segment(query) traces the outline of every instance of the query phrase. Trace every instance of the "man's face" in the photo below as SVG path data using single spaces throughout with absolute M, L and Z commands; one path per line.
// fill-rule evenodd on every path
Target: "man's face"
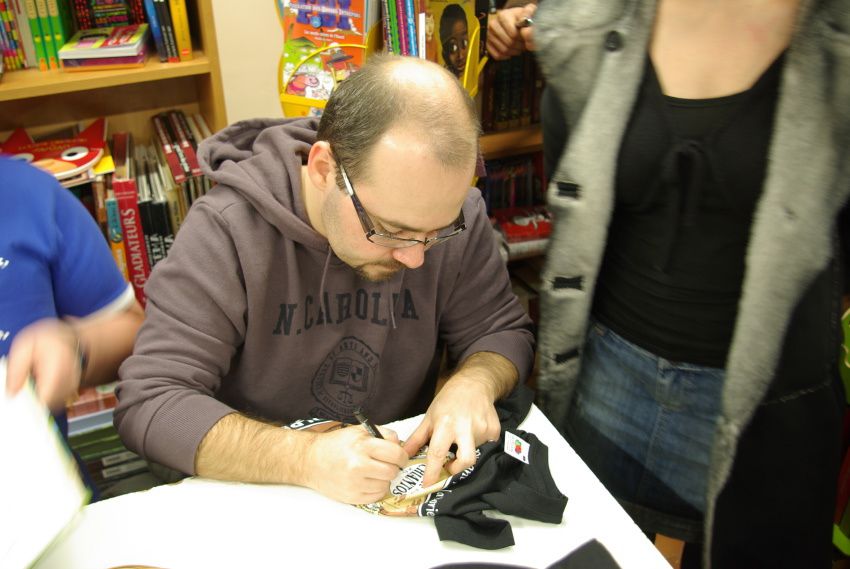
M 459 214 L 473 175 L 474 161 L 467 168 L 447 169 L 434 158 L 426 145 L 418 141 L 416 136 L 398 128 L 387 133 L 376 146 L 369 157 L 370 176 L 351 181 L 355 191 L 376 230 L 405 238 L 423 239 L 434 236 L 436 231 L 451 225 Z M 342 188 L 330 192 L 324 204 L 322 213 L 329 243 L 337 256 L 370 282 L 388 280 L 404 267 L 414 269 L 424 264 L 426 247 L 422 244 L 394 249 L 372 243 L 367 239 L 351 198 Z

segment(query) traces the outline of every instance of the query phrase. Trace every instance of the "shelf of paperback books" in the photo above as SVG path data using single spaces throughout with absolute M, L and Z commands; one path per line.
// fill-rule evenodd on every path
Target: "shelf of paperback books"
M 207 74 L 211 72 L 211 61 L 202 52 L 196 51 L 192 60 L 176 63 L 161 63 L 155 54 L 150 54 L 144 67 L 136 68 L 74 72 L 72 73 L 59 70 L 44 71 L 32 70 L 18 71 L 6 74 L 0 84 L 0 101 L 5 101 L 86 90 L 98 89 L 144 82 Z
M 526 127 L 498 132 L 484 134 L 480 140 L 481 150 L 486 160 L 542 151 L 542 133 L 538 124 Z

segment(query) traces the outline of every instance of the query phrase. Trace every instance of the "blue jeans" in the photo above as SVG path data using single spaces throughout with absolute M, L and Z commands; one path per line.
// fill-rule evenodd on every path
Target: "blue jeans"
M 645 532 L 660 533 L 691 542 L 702 540 L 702 517 L 706 509 L 705 491 L 711 445 L 720 404 L 725 370 L 670 361 L 659 357 L 631 343 L 599 323 L 591 322 L 583 355 L 582 369 L 566 427 L 566 437 L 581 457 Z

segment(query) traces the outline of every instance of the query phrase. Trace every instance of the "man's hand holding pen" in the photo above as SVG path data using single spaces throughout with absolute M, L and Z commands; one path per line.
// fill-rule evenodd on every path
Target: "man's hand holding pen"
M 356 426 L 313 435 L 315 439 L 306 448 L 303 478 L 304 484 L 333 499 L 353 504 L 371 503 L 382 499 L 387 492 L 390 483 L 407 463 L 408 457 L 400 445 L 397 434 L 389 429 L 379 427 L 382 438 L 375 437 L 364 428 Z
M 492 59 L 501 60 L 520 54 L 524 51 L 534 51 L 533 30 L 533 18 L 537 5 L 533 3 L 529 3 L 524 6 L 503 9 L 491 14 L 488 18 L 487 50 Z

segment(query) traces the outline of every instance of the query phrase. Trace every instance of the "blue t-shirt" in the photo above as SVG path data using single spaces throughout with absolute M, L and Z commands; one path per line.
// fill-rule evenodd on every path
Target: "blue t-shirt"
M 24 327 L 42 318 L 85 317 L 118 302 L 128 294 L 128 285 L 116 265 L 106 240 L 91 215 L 74 195 L 50 175 L 26 163 L 0 156 L 0 357 L 6 355 L 16 334 Z M 63 419 L 59 418 L 60 428 L 66 429 Z
M 104 237 L 90 214 L 75 196 L 49 175 L 23 162 L 0 157 L 0 356 L 7 354 L 11 341 L 17 332 L 34 321 L 49 317 L 84 317 L 105 308 L 126 294 L 128 285 L 117 267 Z

